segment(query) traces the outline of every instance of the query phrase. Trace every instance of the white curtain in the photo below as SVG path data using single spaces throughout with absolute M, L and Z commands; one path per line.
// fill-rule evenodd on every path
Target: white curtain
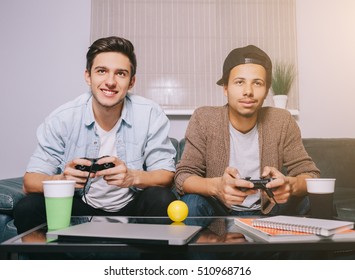
M 203 105 L 223 105 L 226 101 L 221 89 L 215 82 L 221 77 L 223 62 L 228 53 L 234 48 L 252 44 L 258 46 L 269 54 L 273 62 L 282 61 L 294 63 L 297 69 L 296 25 L 295 0 L 92 0 L 91 40 L 113 35 L 119 36 L 129 39 L 135 46 L 138 61 L 137 80 L 133 92 L 156 101 L 166 110 L 192 110 Z M 297 76 L 289 94 L 288 109 L 298 110 L 298 79 Z M 269 95 L 265 105 L 272 105 L 272 100 Z

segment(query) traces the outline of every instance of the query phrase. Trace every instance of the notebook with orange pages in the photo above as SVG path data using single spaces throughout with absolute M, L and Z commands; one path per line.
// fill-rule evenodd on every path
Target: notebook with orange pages
M 304 217 L 290 216 L 279 215 L 276 216 L 260 218 L 253 220 L 253 226 L 272 228 L 284 230 L 289 230 L 302 232 L 315 234 L 323 236 L 330 236 L 348 229 L 354 229 L 354 222 L 348 221 L 333 220 Z
M 355 242 L 355 230 L 347 228 L 339 232 L 329 236 L 323 236 L 315 234 L 292 230 L 278 229 L 277 228 L 265 227 L 253 225 L 253 222 L 258 219 L 254 218 L 235 218 L 234 222 L 238 229 L 243 233 L 247 235 L 250 234 L 252 238 L 263 241 L 272 242 L 289 242 L 312 241 L 331 240 L 335 241 L 346 240 Z

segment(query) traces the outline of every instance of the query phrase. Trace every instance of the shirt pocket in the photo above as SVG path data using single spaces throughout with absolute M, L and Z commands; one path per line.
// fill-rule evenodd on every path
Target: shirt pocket
M 142 170 L 144 170 L 144 159 L 145 158 L 141 157 L 137 159 L 127 160 L 126 164 L 129 169 Z
M 144 168 L 143 166 L 145 161 L 144 156 L 142 152 L 142 146 L 136 143 L 127 141 L 124 145 L 119 145 L 117 148 L 117 153 L 118 157 L 124 160 L 126 164 L 129 169 L 143 170 Z

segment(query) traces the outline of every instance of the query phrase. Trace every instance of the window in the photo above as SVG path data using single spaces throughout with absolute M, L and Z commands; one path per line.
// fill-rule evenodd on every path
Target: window
M 225 57 L 232 49 L 250 44 L 258 46 L 269 54 L 273 62 L 280 61 L 293 62 L 297 68 L 296 24 L 295 5 L 295 0 L 136 0 L 92 0 L 91 40 L 114 35 L 129 39 L 135 46 L 138 61 L 137 80 L 133 92 L 151 99 L 157 102 L 168 112 L 182 112 L 191 111 L 198 107 L 206 105 L 224 105 L 226 101 L 221 88 L 215 84 L 222 74 L 222 68 Z M 298 81 L 297 76 L 289 94 L 288 109 L 298 109 Z M 272 105 L 271 92 L 265 104 Z

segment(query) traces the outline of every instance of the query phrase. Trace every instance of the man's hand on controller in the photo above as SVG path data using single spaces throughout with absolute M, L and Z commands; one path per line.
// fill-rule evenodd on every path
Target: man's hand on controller
M 233 205 L 241 205 L 247 196 L 253 194 L 257 192 L 257 190 L 253 189 L 253 184 L 241 178 L 239 174 L 238 170 L 232 167 L 227 167 L 224 172 L 223 176 L 221 177 L 221 181 L 218 187 L 217 196 L 221 202 L 222 201 L 229 209 Z M 239 187 L 246 189 L 243 192 Z
M 281 204 L 286 203 L 289 199 L 292 193 L 292 188 L 290 182 L 291 178 L 284 175 L 278 170 L 276 168 L 267 166 L 263 169 L 262 177 L 272 178 L 275 179 L 266 184 L 266 188 L 268 188 L 272 189 L 273 194 L 276 201 Z
M 135 179 L 136 179 L 135 172 L 134 170 L 128 169 L 128 168 L 124 162 L 116 157 L 111 156 L 109 157 L 102 158 L 96 162 L 99 164 L 112 163 L 116 166 L 106 169 L 99 171 L 96 172 L 96 177 L 101 176 L 103 176 L 103 179 L 110 185 L 115 185 L 119 187 L 125 188 L 130 187 L 136 184 Z
M 65 167 L 63 174 L 65 180 L 75 180 L 76 184 L 75 188 L 83 188 L 89 174 L 89 172 L 87 171 L 83 171 L 76 168 L 74 168 L 78 165 L 89 166 L 93 163 L 89 160 L 81 158 L 77 158 L 68 163 Z M 95 174 L 91 173 L 89 177 L 94 178 Z

